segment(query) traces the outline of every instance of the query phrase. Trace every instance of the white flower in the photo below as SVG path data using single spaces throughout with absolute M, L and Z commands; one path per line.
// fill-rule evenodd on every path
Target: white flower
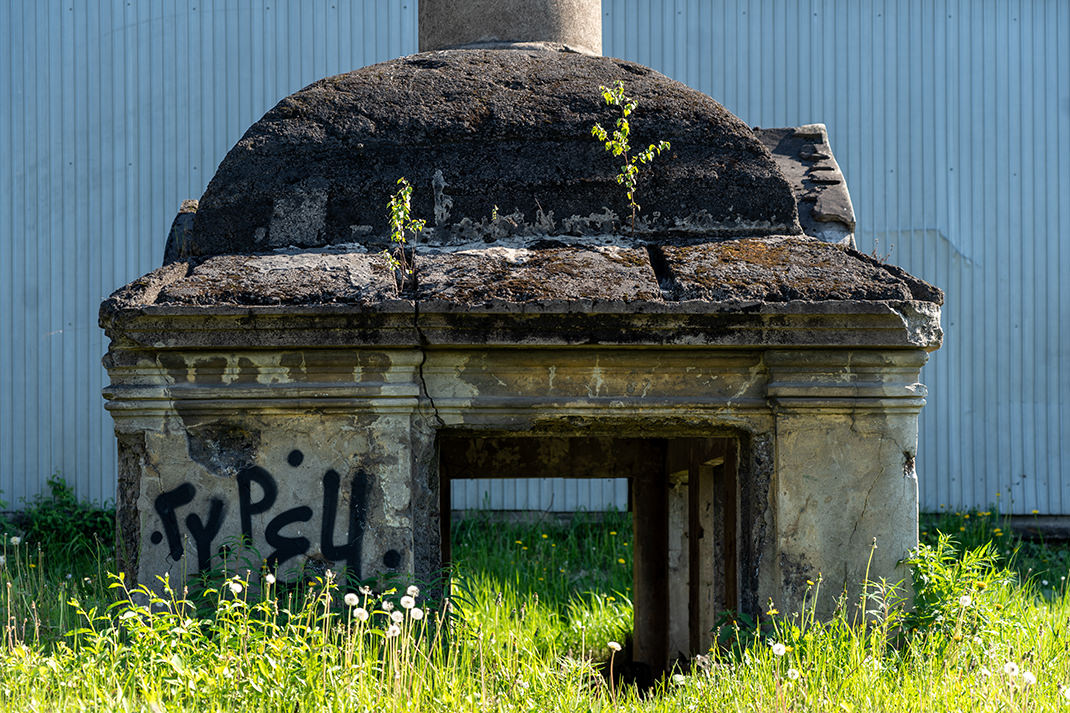
M 789 679 L 794 681 L 799 679 L 801 675 L 797 669 L 793 668 L 789 668 L 786 673 L 788 678 Z
M 972 603 L 972 598 L 968 595 L 963 595 L 959 600 L 960 606 L 964 607 L 969 607 Z
M 979 671 L 979 672 L 982 676 L 987 678 L 991 676 L 991 671 L 986 668 L 988 667 L 982 666 L 981 667 Z
M 1003 669 L 1004 673 L 1012 677 L 1016 677 L 1019 673 L 1019 669 L 1018 665 L 1014 662 L 1008 662 L 1004 664 Z
M 410 585 L 406 590 L 406 594 L 411 597 L 415 597 L 419 596 L 420 591 L 418 587 L 414 585 Z
M 400 605 L 405 609 L 412 609 L 415 605 L 415 599 L 411 596 L 407 595 L 400 598 Z
M 397 637 L 401 632 L 400 627 L 396 624 L 391 624 L 391 626 L 386 629 L 385 634 L 386 637 L 389 638 Z
M 403 621 L 405 615 L 400 611 L 393 611 L 390 615 L 391 620 L 395 623 L 399 623 Z
M 352 592 L 350 592 L 345 594 L 343 600 L 346 605 L 350 607 L 355 607 L 359 606 L 360 602 L 358 595 Z
M 423 618 L 424 614 L 423 610 L 418 607 L 414 607 L 410 612 L 411 617 L 415 620 L 419 620 Z
M 371 588 L 365 585 L 358 588 L 359 592 L 366 597 L 370 596 L 372 592 Z
M 389 601 L 382 601 L 382 607 L 384 611 L 389 612 L 393 611 L 394 605 Z
M 21 544 L 22 538 L 19 536 L 14 536 L 10 537 L 10 544 L 14 546 L 17 546 Z
M 236 581 L 232 581 L 227 584 L 232 594 L 237 595 L 241 594 L 244 588 L 240 582 Z
M 686 678 L 684 675 L 677 673 L 672 676 L 672 681 L 674 685 L 681 686 L 686 683 Z
M 1049 584 L 1048 580 L 1042 580 L 1042 582 L 1041 582 L 1043 586 L 1048 586 Z
M 0 567 L 2 567 L 6 565 L 6 557 L 2 555 L 0 555 Z
M 1037 680 L 1035 675 L 1029 671 L 1024 671 L 1022 674 L 1022 678 L 1023 682 L 1027 685 L 1031 685 L 1035 684 Z
M 362 622 L 366 622 L 369 618 L 369 614 L 367 610 L 362 607 L 356 607 L 353 611 L 353 615 L 358 621 Z
M 615 641 L 608 641 L 607 644 L 608 648 L 615 652 L 620 652 L 622 648 L 621 644 Z
M 264 576 L 264 580 L 268 585 L 272 585 L 276 583 L 276 577 L 273 573 L 268 573 Z
M 787 650 L 786 646 L 783 643 L 777 642 L 771 645 L 772 651 L 773 654 L 778 657 L 782 657 L 786 654 Z

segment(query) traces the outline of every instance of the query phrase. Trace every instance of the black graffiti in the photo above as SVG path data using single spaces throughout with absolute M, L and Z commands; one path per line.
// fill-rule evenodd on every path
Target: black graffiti
M 169 551 L 169 556 L 176 561 L 183 556 L 184 550 L 176 512 L 178 508 L 192 502 L 196 493 L 196 487 L 189 483 L 185 483 L 172 490 L 159 495 L 154 502 L 154 507 L 162 522 L 163 530 L 167 540 Z M 163 540 L 154 533 L 153 540 L 156 545 Z
M 252 515 L 264 513 L 272 507 L 277 497 L 278 489 L 274 479 L 268 471 L 258 466 L 246 467 L 238 473 L 237 478 L 241 532 L 245 542 L 250 544 L 253 540 L 252 523 Z M 262 496 L 256 503 L 252 501 L 252 486 L 254 482 L 261 488 Z
M 322 500 L 320 546 L 323 558 L 360 576 L 364 532 L 366 528 L 369 475 L 363 470 L 357 471 L 351 480 L 346 517 L 348 521 L 346 540 L 340 543 L 335 541 L 335 527 L 339 517 L 341 477 L 337 471 L 329 468 L 322 477 Z M 263 467 L 251 466 L 240 470 L 235 479 L 239 526 L 244 544 L 254 543 L 253 516 L 268 513 L 277 502 L 279 490 L 275 477 Z M 264 527 L 264 541 L 273 549 L 265 558 L 268 568 L 275 570 L 291 559 L 309 552 L 313 543 L 305 536 L 284 534 L 283 530 L 293 525 L 310 521 L 315 513 L 310 505 L 298 505 L 275 515 Z M 157 546 L 166 539 L 171 559 L 177 561 L 185 555 L 178 511 L 195 500 L 198 488 L 192 483 L 185 483 L 156 497 L 154 507 L 161 521 L 163 533 L 153 532 L 149 540 Z M 206 519 L 197 513 L 187 513 L 184 522 L 196 547 L 198 570 L 210 569 L 216 539 L 222 530 L 228 511 L 227 502 L 218 496 L 209 500 Z M 286 460 L 294 468 L 304 461 L 303 454 L 295 448 Z M 400 554 L 392 551 L 383 558 L 388 567 L 396 568 L 401 560 Z
M 225 508 L 223 501 L 214 497 L 210 502 L 210 508 L 207 523 L 203 523 L 199 515 L 192 513 L 187 516 L 186 523 L 197 547 L 198 565 L 198 570 L 204 570 L 210 568 L 212 552 L 212 541 L 219 532 L 223 523 Z

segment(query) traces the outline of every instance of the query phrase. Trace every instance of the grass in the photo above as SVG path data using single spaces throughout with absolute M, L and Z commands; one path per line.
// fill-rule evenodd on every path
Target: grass
M 722 646 L 666 677 L 648 693 L 610 682 L 603 669 L 614 653 L 609 642 L 626 642 L 631 624 L 629 519 L 624 515 L 515 526 L 478 518 L 457 522 L 454 533 L 454 594 L 447 602 L 428 601 L 426 590 L 408 601 L 404 582 L 394 590 L 346 592 L 329 578 L 294 590 L 242 574 L 199 593 L 196 607 L 174 592 L 158 598 L 105 575 L 114 565 L 107 550 L 54 564 L 30 542 L 4 543 L 0 584 L 6 620 L 0 654 L 0 708 L 4 711 L 457 711 L 744 710 L 817 711 L 1070 710 L 1070 598 L 1065 581 L 1070 548 L 1023 542 L 999 527 L 996 515 L 965 513 L 926 518 L 922 545 L 913 561 L 917 606 L 905 608 L 898 589 L 873 585 L 866 589 L 867 624 L 859 624 L 861 585 L 831 621 L 817 621 L 807 612 L 762 617 L 757 629 L 722 629 Z

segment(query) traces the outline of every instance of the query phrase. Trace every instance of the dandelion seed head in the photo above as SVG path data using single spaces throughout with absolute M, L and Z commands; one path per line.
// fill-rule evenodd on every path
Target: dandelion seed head
M 385 634 L 387 638 L 392 638 L 396 637 L 400 635 L 401 631 L 400 627 L 396 624 L 392 624 L 386 629 Z
M 416 585 L 409 585 L 406 591 L 406 594 L 411 597 L 415 597 L 419 596 L 420 590 Z
M 679 686 L 683 686 L 686 682 L 686 677 L 682 674 L 677 673 L 672 676 L 672 681 L 674 685 Z
M 414 607 L 410 612 L 410 616 L 411 616 L 413 620 L 419 620 L 424 617 L 424 613 L 422 609 L 418 607 Z
M 415 605 L 415 600 L 412 596 L 406 595 L 400 598 L 400 605 L 405 609 L 412 609 Z
M 794 668 L 789 668 L 786 673 L 788 679 L 793 680 L 798 680 L 801 676 L 800 672 Z
M 359 596 L 356 593 L 350 592 L 345 594 L 343 600 L 346 605 L 350 607 L 355 607 L 359 606 L 360 602 Z
M 393 603 L 387 600 L 382 602 L 382 606 L 383 610 L 387 612 L 391 612 L 394 608 Z
M 1023 682 L 1027 685 L 1034 685 L 1037 681 L 1036 677 L 1033 673 L 1028 671 L 1023 672 L 1021 677 Z
M 10 539 L 10 544 L 14 546 L 17 546 L 21 544 L 22 538 L 19 536 L 11 536 Z
M 972 598 L 968 595 L 964 595 L 959 598 L 959 603 L 961 607 L 965 608 L 971 606 L 972 602 Z
M 400 611 L 392 611 L 390 615 L 391 620 L 395 623 L 400 623 L 404 618 L 404 613 Z
M 615 652 L 620 652 L 622 648 L 621 644 L 615 641 L 608 641 L 607 644 L 608 648 Z
M 273 573 L 268 573 L 264 576 L 264 580 L 268 585 L 272 585 L 276 583 L 276 577 Z
M 368 612 L 365 608 L 357 606 L 353 611 L 353 615 L 358 621 L 362 622 L 366 622 L 370 616 Z
M 236 581 L 232 581 L 228 583 L 228 587 L 232 594 L 237 595 L 241 594 L 244 588 L 240 582 Z
M 1017 664 L 1012 661 L 1006 662 L 1003 667 L 1003 670 L 1005 674 L 1011 677 L 1016 677 L 1019 673 L 1019 668 Z
M 785 655 L 787 651 L 787 647 L 782 643 L 776 642 L 771 645 L 773 655 L 780 657 Z

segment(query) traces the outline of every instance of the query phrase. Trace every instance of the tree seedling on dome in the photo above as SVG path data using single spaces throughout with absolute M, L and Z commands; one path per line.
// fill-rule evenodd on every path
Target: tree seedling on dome
M 628 118 L 636 109 L 638 101 L 625 95 L 622 81 L 618 80 L 612 88 L 601 85 L 600 92 L 607 105 L 619 107 L 621 115 L 616 121 L 614 130 L 610 133 L 597 122 L 591 129 L 592 135 L 604 144 L 605 149 L 614 155 L 623 157 L 624 163 L 616 177 L 617 183 L 625 187 L 628 204 L 631 209 L 631 231 L 634 236 L 636 216 L 641 207 L 635 200 L 635 192 L 640 165 L 649 163 L 664 150 L 670 149 L 670 142 L 663 140 L 655 144 L 650 144 L 648 148 L 631 155 L 632 147 L 630 143 L 630 124 Z
M 413 279 L 415 264 L 415 247 L 411 248 L 407 254 L 406 249 L 410 236 L 414 243 L 422 232 L 426 224 L 425 220 L 411 218 L 411 201 L 412 187 L 403 176 L 396 181 L 400 188 L 391 198 L 388 205 L 391 242 L 396 245 L 391 249 L 384 249 L 382 252 L 394 277 L 396 293 L 400 295 L 405 287 L 406 281 Z

